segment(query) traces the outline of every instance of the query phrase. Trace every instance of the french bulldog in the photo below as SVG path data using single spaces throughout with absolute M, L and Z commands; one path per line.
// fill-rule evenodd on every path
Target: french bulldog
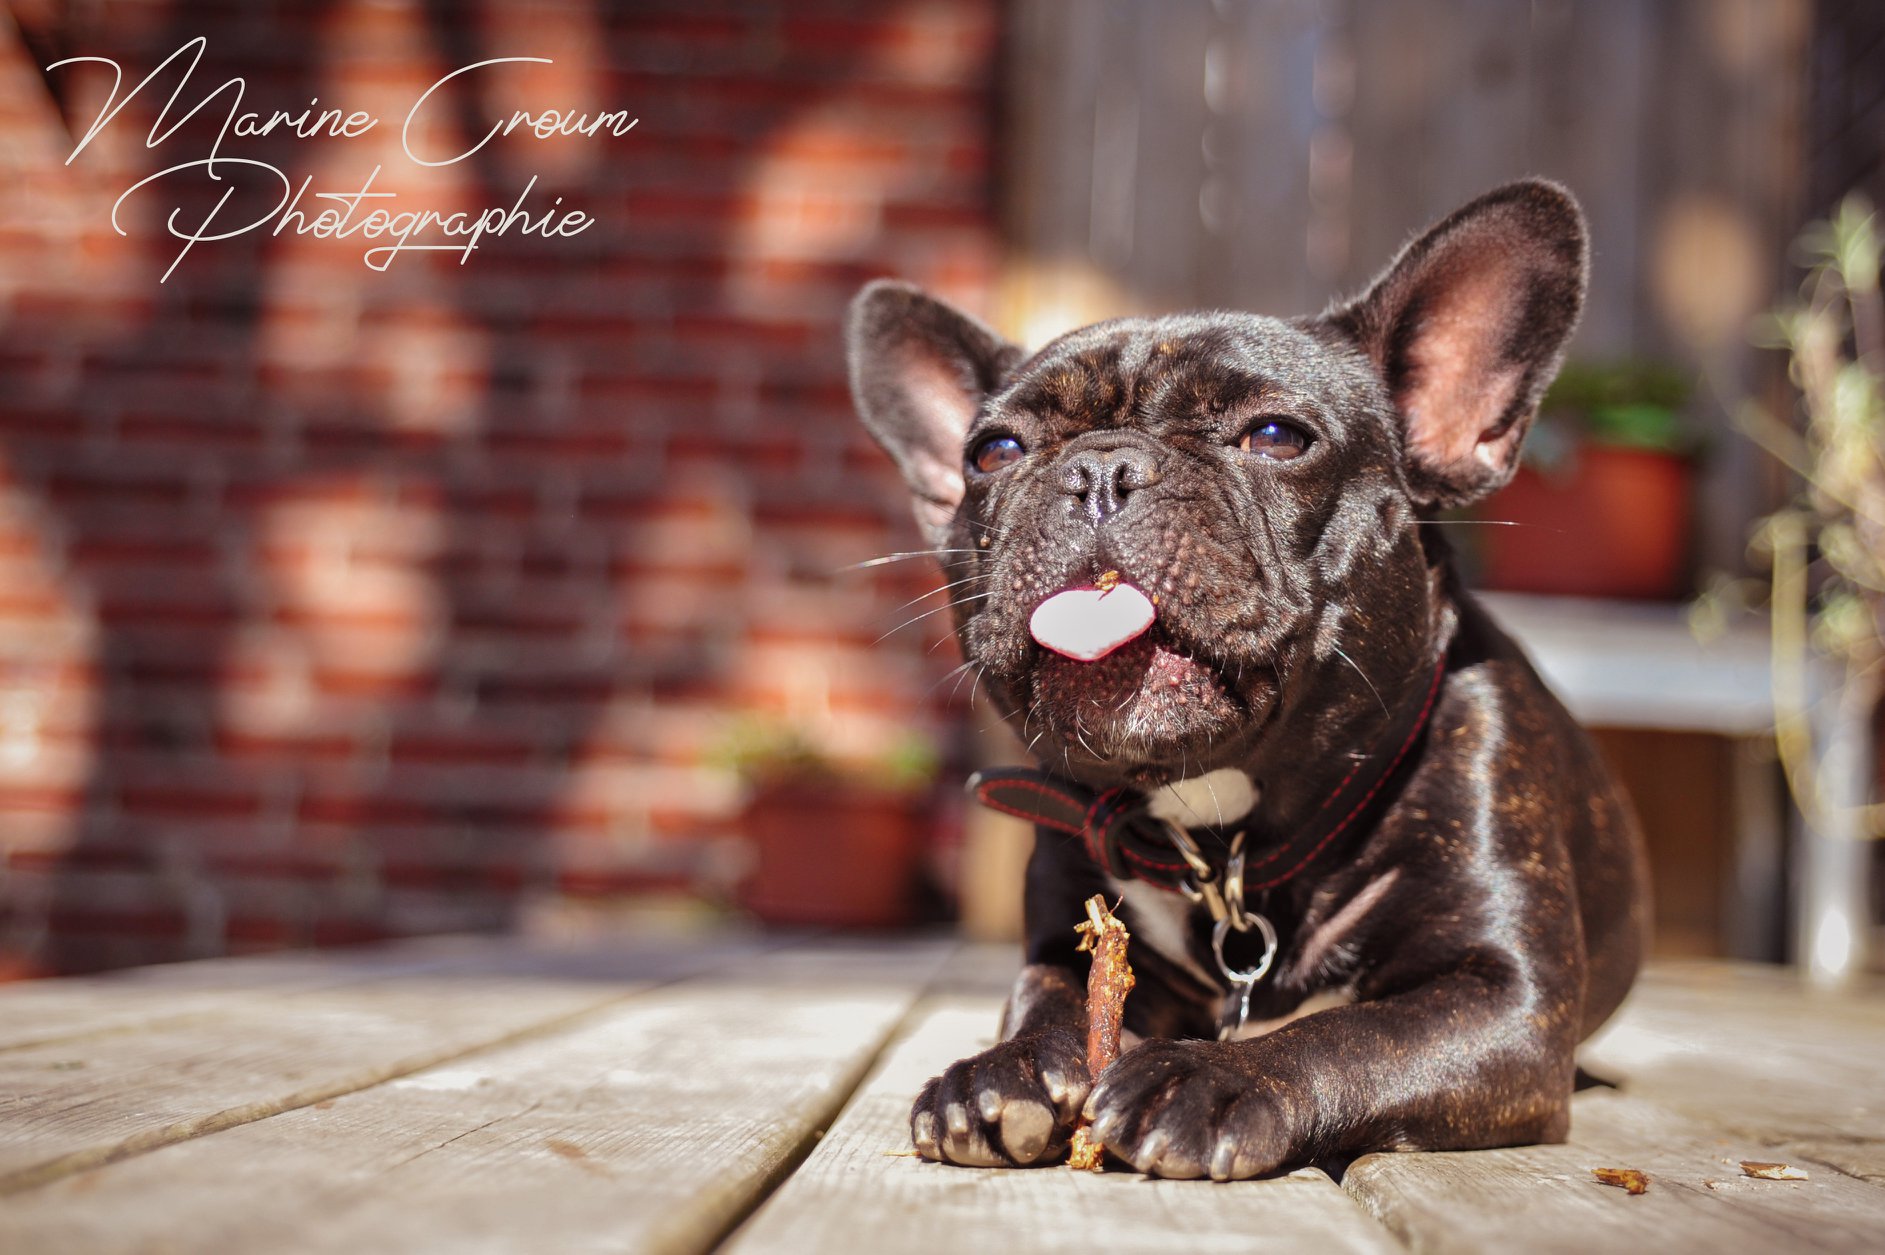
M 897 281 L 872 282 L 853 301 L 846 335 L 858 413 L 907 479 L 919 525 L 946 573 L 965 663 L 1044 769 L 983 780 L 982 799 L 1038 823 L 1025 886 L 1026 954 L 994 1046 L 929 1081 L 912 1108 L 911 1139 L 923 1158 L 974 1167 L 1057 1162 L 1081 1114 L 1110 1155 L 1151 1176 L 1234 1180 L 1371 1150 L 1475 1148 L 1564 1139 L 1574 1083 L 1574 1047 L 1620 1005 L 1645 949 L 1645 868 L 1637 825 L 1593 745 L 1457 577 L 1436 515 L 1492 493 L 1515 473 L 1522 441 L 1580 315 L 1587 274 L 1587 228 L 1574 198 L 1557 184 L 1531 179 L 1491 190 L 1413 239 L 1362 296 L 1295 320 L 1221 311 L 1111 320 L 1069 332 L 1031 355 L 965 313 Z M 1087 962 L 1073 930 L 1091 894 L 1119 901 L 1139 982 L 1125 1008 L 1130 1047 L 1095 1077 L 1085 1056 Z

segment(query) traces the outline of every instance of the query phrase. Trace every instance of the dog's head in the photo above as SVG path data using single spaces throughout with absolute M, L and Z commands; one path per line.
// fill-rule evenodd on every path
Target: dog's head
M 1511 478 L 1522 439 L 1579 315 L 1586 275 L 1586 234 L 1578 206 L 1560 187 L 1536 181 L 1507 185 L 1469 204 L 1410 243 L 1364 296 L 1317 317 L 1287 321 L 1232 312 L 1109 321 L 1067 333 L 1031 356 L 978 322 L 905 284 L 874 282 L 855 299 L 848 328 L 852 386 L 862 418 L 906 476 L 922 530 L 948 572 L 961 647 L 990 693 L 1045 762 L 1087 780 L 1150 786 L 1221 767 L 1261 768 L 1280 749 L 1294 756 L 1359 735 L 1426 680 L 1439 614 L 1438 549 L 1417 524 L 1438 509 L 1481 498 Z M 1114 573 L 1156 603 L 1152 629 L 1093 662 L 1042 649 L 1029 629 L 1041 603 L 1068 589 L 1110 584 Z

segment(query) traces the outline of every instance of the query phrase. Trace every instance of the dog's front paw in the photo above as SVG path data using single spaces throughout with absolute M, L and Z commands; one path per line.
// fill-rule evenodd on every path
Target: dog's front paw
M 1025 1166 L 1055 1161 L 1066 1148 L 1074 1120 L 1092 1087 L 1081 1040 L 1072 1031 L 1050 1030 L 1011 1039 L 953 1065 L 926 1085 L 912 1108 L 911 1131 L 914 1146 L 924 1158 L 968 1166 Z
M 1239 1043 L 1151 1040 L 1124 1055 L 1104 1072 L 1085 1105 L 1095 1136 L 1108 1151 L 1149 1175 L 1176 1178 L 1244 1179 L 1277 1168 L 1291 1153 L 1287 1121 L 1276 1092 L 1239 1059 Z

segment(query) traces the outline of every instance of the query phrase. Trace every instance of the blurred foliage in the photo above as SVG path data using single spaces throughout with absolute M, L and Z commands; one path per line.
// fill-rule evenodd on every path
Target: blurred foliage
M 1743 410 L 1742 425 L 1761 445 L 1800 476 L 1804 486 L 1795 501 L 1761 521 L 1756 547 L 1773 558 L 1792 548 L 1806 565 L 1813 610 L 1813 644 L 1829 655 L 1868 664 L 1877 658 L 1885 628 L 1885 433 L 1885 322 L 1880 299 L 1880 241 L 1875 213 L 1863 196 L 1848 196 L 1830 220 L 1811 225 L 1798 241 L 1808 273 L 1800 299 L 1770 315 L 1758 330 L 1759 343 L 1787 352 L 1790 376 L 1800 395 L 1798 423 L 1784 421 L 1755 406 Z
M 1648 361 L 1625 361 L 1609 363 L 1574 362 L 1564 365 L 1546 394 L 1544 405 L 1588 412 L 1609 407 L 1644 405 L 1678 411 L 1688 400 L 1692 390 L 1690 383 L 1682 372 L 1667 364 Z
M 1798 401 L 1795 414 L 1781 418 L 1750 402 L 1738 415 L 1743 430 L 1799 477 L 1802 487 L 1792 502 L 1758 522 L 1752 549 L 1771 566 L 1769 606 L 1774 642 L 1777 730 L 1781 756 L 1797 800 L 1812 814 L 1821 796 L 1814 779 L 1815 753 L 1805 713 L 1813 697 L 1805 675 L 1809 649 L 1844 667 L 1842 699 L 1867 718 L 1877 697 L 1885 622 L 1885 312 L 1880 299 L 1880 241 L 1877 219 L 1868 201 L 1856 194 L 1846 198 L 1829 220 L 1811 225 L 1797 242 L 1807 274 L 1797 299 L 1768 316 L 1757 329 L 1757 342 L 1785 352 Z
M 1529 447 L 1533 464 L 1550 471 L 1573 461 L 1577 445 L 1585 443 L 1642 449 L 1689 457 L 1700 451 L 1700 439 L 1683 414 L 1693 389 L 1688 376 L 1670 365 L 1649 361 L 1567 362 L 1541 402 L 1537 430 Z
M 792 781 L 858 786 L 897 792 L 919 793 L 933 785 L 940 768 L 940 756 L 934 739 L 918 731 L 905 731 L 886 743 L 878 753 L 869 756 L 841 755 L 830 750 L 805 728 L 782 718 L 750 714 L 735 720 L 707 757 L 708 765 L 738 773 L 749 784 Z

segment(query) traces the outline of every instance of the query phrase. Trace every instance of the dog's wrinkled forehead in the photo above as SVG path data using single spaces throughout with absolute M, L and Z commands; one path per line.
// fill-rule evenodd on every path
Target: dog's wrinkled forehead
M 1024 414 L 1081 429 L 1131 425 L 1151 426 L 1201 415 L 1217 415 L 1255 404 L 1310 406 L 1327 415 L 1384 413 L 1388 403 L 1378 378 L 1350 345 L 1278 319 L 1242 314 L 1220 313 L 1112 320 L 1061 335 L 1020 366 L 1006 386 L 988 400 L 988 416 Z
M 1496 189 L 1456 211 L 1410 242 L 1366 292 L 1315 317 L 1283 322 L 1254 315 L 1218 313 L 1097 324 L 1056 341 L 1032 357 L 981 322 L 909 285 L 880 279 L 859 292 L 847 320 L 851 383 L 861 417 L 901 470 L 926 539 L 943 547 L 965 496 L 965 434 L 1004 408 L 1047 426 L 1049 440 L 1079 434 L 1066 424 L 1130 424 L 1164 436 L 1158 424 L 1203 418 L 1255 395 L 1282 421 L 1287 410 L 1329 425 L 1306 424 L 1298 448 L 1334 444 L 1301 463 L 1300 471 L 1327 466 L 1346 438 L 1382 430 L 1376 449 L 1396 449 L 1410 499 L 1419 509 L 1442 509 L 1477 501 L 1506 483 L 1517 469 L 1520 445 L 1578 319 L 1586 275 L 1587 239 L 1576 201 L 1554 184 L 1529 179 Z M 1044 450 L 1017 433 L 1005 455 L 1034 456 Z M 1236 446 L 1240 435 L 1222 431 L 1220 448 Z

